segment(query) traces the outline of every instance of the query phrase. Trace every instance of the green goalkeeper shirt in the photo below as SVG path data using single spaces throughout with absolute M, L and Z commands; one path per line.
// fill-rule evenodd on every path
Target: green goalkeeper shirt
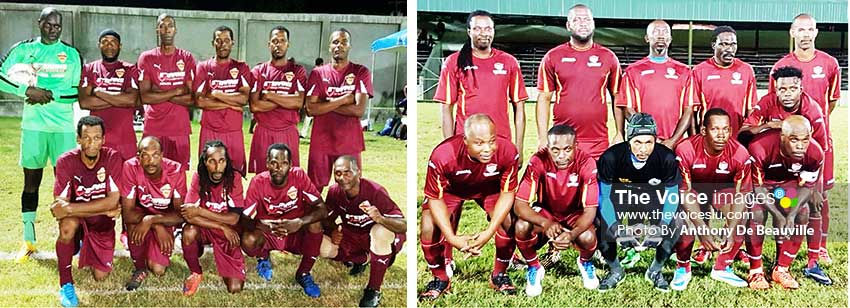
M 52 92 L 54 101 L 44 104 L 34 104 L 24 103 L 21 129 L 48 132 L 74 132 L 76 128 L 73 122 L 73 103 L 77 102 L 77 93 L 81 74 L 82 60 L 80 55 L 76 48 L 62 41 L 49 45 L 44 44 L 38 37 L 15 44 L 10 50 L 0 66 L 0 90 L 24 97 L 27 86 L 18 84 L 10 80 L 6 75 L 11 67 L 16 64 L 26 64 L 32 66 L 37 75 L 37 86 Z

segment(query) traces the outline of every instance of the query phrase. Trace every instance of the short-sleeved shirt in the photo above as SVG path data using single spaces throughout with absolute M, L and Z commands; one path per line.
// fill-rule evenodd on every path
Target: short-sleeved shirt
M 170 211 L 174 209 L 172 201 L 175 198 L 185 198 L 187 193 L 185 172 L 182 171 L 180 164 L 174 161 L 163 157 L 161 163 L 161 167 L 162 171 L 159 179 L 154 180 L 148 177 L 144 170 L 138 157 L 133 157 L 124 163 L 122 180 L 120 186 L 121 196 L 127 199 L 135 200 L 135 204 L 142 209 L 145 214 L 159 214 Z
M 139 81 L 149 80 L 153 86 L 166 91 L 182 87 L 195 79 L 194 73 L 197 62 L 189 51 L 178 48 L 170 55 L 163 54 L 160 48 L 156 47 L 141 54 L 137 63 L 139 71 Z M 175 104 L 169 101 L 165 101 L 159 104 L 145 105 L 145 135 L 176 136 L 187 135 L 191 133 L 188 107 Z
M 753 69 L 749 64 L 739 59 L 735 58 L 729 67 L 722 67 L 715 62 L 713 57 L 692 68 L 688 91 L 689 104 L 700 109 L 699 119 L 711 108 L 721 108 L 730 114 L 730 122 L 733 132 L 738 132 L 748 112 L 757 100 L 756 91 L 756 81 Z
M 455 135 L 442 142 L 433 150 L 428 163 L 425 182 L 424 195 L 429 199 L 443 199 L 446 193 L 468 200 L 480 198 L 504 192 L 515 192 L 517 188 L 518 155 L 515 145 L 508 139 L 498 136 L 496 142 L 497 148 L 489 163 L 482 163 L 471 158 L 464 142 L 463 135 Z
M 809 146 L 803 158 L 799 160 L 782 154 L 780 149 L 781 145 L 779 130 L 772 130 L 758 135 L 749 145 L 748 149 L 753 161 L 752 166 L 752 181 L 755 186 L 783 184 L 790 181 L 796 181 L 800 187 L 814 187 L 822 182 L 820 174 L 823 164 L 824 154 L 820 145 L 815 140 L 810 140 Z
M 215 58 L 211 58 L 198 64 L 196 69 L 194 85 L 194 91 L 198 93 L 206 93 L 221 92 L 226 94 L 237 93 L 240 88 L 246 87 L 250 88 L 252 76 L 248 67 L 244 62 L 231 59 L 227 64 L 217 64 Z M 242 112 L 236 111 L 228 108 L 217 110 L 204 110 L 202 116 L 201 124 L 202 128 L 218 132 L 233 132 L 242 130 Z
M 351 232 L 361 234 L 369 234 L 371 228 L 375 222 L 364 212 L 360 208 L 361 204 L 375 206 L 384 217 L 393 218 L 405 218 L 397 204 L 392 200 L 384 187 L 373 181 L 361 177 L 360 182 L 360 189 L 358 195 L 353 198 L 349 198 L 341 187 L 337 184 L 332 185 L 329 189 L 327 196 L 327 204 L 329 213 L 329 217 L 341 217 L 343 229 L 343 232 Z
M 459 51 L 448 56 L 443 63 L 437 88 L 433 100 L 449 105 L 456 104 L 454 133 L 462 135 L 464 131 L 464 122 L 469 116 L 479 113 L 488 114 L 496 125 L 497 135 L 510 139 L 512 135 L 510 128 L 512 122 L 508 116 L 508 110 L 512 108 L 511 102 L 521 103 L 528 99 L 522 75 L 519 64 L 515 57 L 501 50 L 491 48 L 491 55 L 487 58 L 478 58 L 472 54 L 472 65 L 461 70 L 457 67 Z
M 326 154 L 350 154 L 365 151 L 365 146 L 360 119 L 356 117 L 342 115 L 332 111 L 325 114 L 315 116 L 311 134 L 311 155 L 314 149 Z M 322 100 L 340 97 L 350 93 L 357 94 L 361 93 L 373 97 L 371 74 L 368 68 L 360 64 L 350 63 L 337 71 L 331 63 L 313 69 L 308 80 L 308 88 L 306 96 L 314 96 Z
M 753 109 L 752 113 L 746 118 L 744 124 L 754 127 L 773 121 L 781 121 L 790 116 L 795 115 L 800 115 L 808 119 L 812 128 L 812 138 L 820 144 L 824 146 L 824 151 L 828 150 L 826 120 L 823 111 L 811 97 L 805 93 L 801 93 L 800 104 L 796 110 L 788 111 L 784 108 L 774 92 L 768 92 Z
M 305 172 L 300 167 L 291 167 L 286 180 L 282 186 L 278 187 L 273 184 L 268 170 L 256 175 L 251 181 L 245 199 L 245 207 L 243 214 L 253 219 L 293 219 L 302 217 L 310 212 L 313 207 L 322 202 L 322 197 Z
M 101 59 L 87 64 L 83 68 L 82 75 L 80 81 L 80 87 L 90 87 L 95 90 L 116 94 L 125 92 L 129 89 L 138 89 L 133 76 L 138 74 L 135 65 L 119 60 L 108 64 Z M 136 108 L 132 107 L 110 107 L 100 110 L 92 110 L 89 114 L 103 118 L 106 130 L 106 145 L 112 147 L 119 144 L 128 143 L 135 145 L 136 136 L 133 124 Z
M 700 192 L 710 189 L 725 189 L 732 188 L 737 192 L 747 192 L 752 191 L 750 155 L 744 146 L 732 139 L 728 140 L 726 145 L 721 152 L 715 155 L 707 154 L 705 136 L 699 134 L 691 137 L 678 144 L 675 150 L 676 155 L 679 160 L 682 183 L 679 191 Z
M 200 183 L 197 171 L 193 176 L 184 204 L 196 204 L 210 211 L 215 213 L 234 212 L 241 213 L 244 205 L 243 189 L 241 179 L 241 175 L 237 172 L 234 173 L 233 186 L 231 190 L 227 191 L 224 186 L 224 179 L 219 183 L 211 185 L 209 195 L 205 196 L 200 195 Z
M 598 206 L 598 188 L 596 178 L 596 163 L 592 157 L 578 149 L 575 149 L 574 158 L 568 165 L 566 169 L 558 169 L 546 148 L 535 153 L 530 159 L 517 191 L 516 199 L 531 203 L 536 202 L 558 219 L 562 220 L 571 215 L 583 213 L 584 208 L 594 208 Z
M 82 161 L 80 156 L 83 155 L 80 149 L 74 149 L 63 154 L 57 161 L 55 173 L 54 196 L 66 198 L 72 203 L 82 203 L 104 198 L 111 192 L 119 192 L 118 185 L 121 181 L 123 161 L 119 153 L 112 149 L 104 147 L 100 149 L 99 159 L 92 168 L 88 168 Z
M 543 92 L 553 92 L 554 105 L 552 109 L 554 125 L 567 124 L 576 129 L 577 134 L 576 139 L 581 142 L 608 140 L 606 89 L 615 96 L 619 88 L 621 71 L 619 60 L 611 50 L 595 43 L 588 50 L 577 50 L 568 42 L 548 51 L 542 60 L 538 70 L 538 78 L 537 89 Z
M 813 98 L 826 115 L 829 109 L 828 102 L 840 99 L 841 92 L 840 88 L 841 80 L 840 66 L 835 57 L 816 49 L 814 58 L 806 62 L 800 61 L 794 53 L 790 53 L 782 58 L 772 67 L 771 72 L 780 67 L 787 66 L 791 66 L 800 69 L 803 74 L 802 84 L 804 92 Z M 775 88 L 775 80 L 769 78 L 769 92 L 774 92 Z M 827 129 L 829 129 L 829 120 L 827 116 L 826 121 Z
M 640 190 L 655 189 L 677 185 L 681 183 L 679 163 L 674 152 L 661 144 L 655 144 L 654 149 L 647 159 L 644 166 L 638 170 L 633 163 L 629 142 L 622 142 L 611 147 L 604 152 L 597 163 L 598 177 L 598 182 L 609 184 L 623 184 L 629 186 L 633 184 L 641 184 L 634 187 Z
M 299 92 L 304 94 L 307 83 L 306 71 L 302 66 L 291 62 L 287 62 L 282 66 L 275 66 L 270 61 L 256 65 L 252 70 L 253 82 L 252 92 L 267 93 L 273 93 L 285 96 L 297 96 Z M 270 111 L 254 113 L 254 117 L 257 121 L 257 125 L 268 129 L 278 131 L 295 126 L 300 120 L 299 110 L 287 109 L 278 107 Z
M 625 70 L 615 102 L 615 106 L 631 108 L 637 112 L 650 113 L 656 121 L 658 138 L 669 139 L 674 133 L 679 120 L 686 108 L 690 108 L 685 97 L 687 83 L 690 73 L 690 69 L 682 63 L 671 58 L 661 63 L 652 62 L 649 58 L 644 58 L 628 66 Z

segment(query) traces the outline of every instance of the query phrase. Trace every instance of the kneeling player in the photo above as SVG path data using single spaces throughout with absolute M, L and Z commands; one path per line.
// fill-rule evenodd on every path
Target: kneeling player
M 137 155 L 124 163 L 121 190 L 122 198 L 122 218 L 128 229 L 129 237 L 128 246 L 135 269 L 131 278 L 126 285 L 128 292 L 137 289 L 146 278 L 149 270 L 158 275 L 163 275 L 169 263 L 174 243 L 174 228 L 184 222 L 178 211 L 186 195 L 186 177 L 179 163 L 163 157 L 159 139 L 148 135 L 139 142 Z
M 78 306 L 78 300 L 75 292 L 71 266 L 73 255 L 79 250 L 79 268 L 91 267 L 94 278 L 98 281 L 104 281 L 111 271 L 115 240 L 115 217 L 120 214 L 119 200 L 120 194 L 117 184 L 120 180 L 123 161 L 119 153 L 109 148 L 104 147 L 104 125 L 101 118 L 94 116 L 87 116 L 80 119 L 77 125 L 77 142 L 81 148 L 69 151 L 58 158 L 56 166 L 54 193 L 55 200 L 51 205 L 51 212 L 59 224 L 59 234 L 55 245 L 57 257 L 61 288 L 59 293 L 62 306 Z
M 773 217 L 774 227 L 792 231 L 778 235 L 776 241 L 783 240 L 779 246 L 778 259 L 771 275 L 772 281 L 780 283 L 785 289 L 798 289 L 799 284 L 789 272 L 789 268 L 798 251 L 805 236 L 804 228 L 808 223 L 810 206 L 813 213 L 819 213 L 822 205 L 821 192 L 822 180 L 821 173 L 824 155 L 821 146 L 812 139 L 812 126 L 806 118 L 798 115 L 791 115 L 781 122 L 781 132 L 774 130 L 760 134 L 749 144 L 749 151 L 752 157 L 752 179 L 756 196 L 766 196 L 772 192 L 773 198 L 751 208 L 750 231 L 746 242 L 747 250 L 751 257 L 749 279 L 750 287 L 754 289 L 766 289 L 770 287 L 763 273 L 761 255 L 765 232 L 766 211 Z M 807 276 L 811 269 L 805 268 Z M 827 276 L 820 271 L 819 275 Z
M 253 220 L 243 224 L 245 229 L 242 235 L 242 247 L 247 255 L 258 258 L 257 269 L 258 275 L 268 281 L 272 279 L 272 271 L 270 258 L 270 250 L 286 251 L 303 256 L 296 272 L 295 279 L 304 290 L 305 294 L 313 298 L 320 297 L 320 288 L 314 282 L 310 272 L 318 256 L 323 236 L 321 222 L 327 215 L 327 210 L 318 191 L 303 170 L 298 167 L 291 167 L 291 150 L 284 144 L 277 143 L 269 146 L 266 157 L 266 170 L 252 178 L 246 197 L 245 215 Z
M 335 161 L 333 169 L 335 184 L 330 187 L 326 200 L 330 214 L 324 222 L 325 229 L 337 232 L 336 218 L 341 217 L 343 222 L 341 236 L 331 236 L 341 240 L 332 244 L 327 257 L 354 264 L 351 274 L 357 274 L 363 270 L 368 256 L 370 268 L 369 282 L 359 303 L 359 307 L 378 307 L 381 297 L 380 289 L 387 268 L 393 264 L 396 254 L 400 252 L 405 239 L 406 223 L 400 209 L 381 185 L 370 180 L 360 177 L 360 170 L 355 157 L 346 154 Z
M 237 226 L 243 206 L 243 192 L 240 174 L 235 171 L 225 145 L 216 139 L 206 142 L 200 155 L 197 170 L 194 175 L 185 202 L 181 208 L 181 215 L 186 221 L 182 230 L 182 246 L 184 258 L 191 273 L 184 283 L 183 292 L 184 296 L 193 296 L 202 282 L 202 270 L 199 259 L 204 245 L 210 244 L 213 248 L 216 267 L 229 292 L 236 293 L 241 291 L 245 278 L 244 263 Z
M 532 156 L 517 192 L 514 211 L 518 217 L 515 227 L 517 246 L 528 264 L 526 292 L 527 296 L 538 296 L 542 291 L 541 281 L 544 275 L 544 269 L 537 258 L 535 244 L 541 240 L 549 239 L 555 250 L 564 250 L 575 244 L 580 253 L 576 261 L 583 280 L 583 286 L 588 289 L 596 289 L 599 284 L 591 258 L 597 246 L 594 223 L 597 211 L 598 191 L 596 176 L 596 163 L 590 156 L 577 148 L 574 129 L 567 125 L 556 125 L 548 131 L 548 146 Z M 538 234 L 543 235 L 544 239 L 538 238 Z

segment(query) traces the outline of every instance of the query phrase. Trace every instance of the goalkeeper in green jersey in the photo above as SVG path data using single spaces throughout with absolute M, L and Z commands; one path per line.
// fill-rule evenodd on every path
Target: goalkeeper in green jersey
M 35 250 L 36 239 L 34 225 L 38 200 L 38 194 L 44 168 L 49 158 L 55 168 L 57 157 L 76 146 L 75 125 L 73 121 L 73 105 L 77 100 L 77 94 L 81 71 L 82 61 L 80 54 L 74 47 L 60 40 L 62 29 L 62 14 L 57 10 L 50 7 L 43 9 L 37 21 L 41 36 L 14 44 L 4 58 L 0 67 L 0 90 L 26 98 L 23 111 L 21 129 L 21 146 L 19 163 L 24 173 L 24 188 L 21 196 L 24 244 L 16 259 L 17 263 L 26 261 Z

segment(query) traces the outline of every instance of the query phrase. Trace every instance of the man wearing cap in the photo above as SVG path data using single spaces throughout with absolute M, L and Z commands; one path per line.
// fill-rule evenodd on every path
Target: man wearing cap
M 650 114 L 636 113 L 629 117 L 626 129 L 626 141 L 608 148 L 602 155 L 597 164 L 597 174 L 600 191 L 599 207 L 600 227 L 598 231 L 598 247 L 610 270 L 598 287 L 599 291 L 604 292 L 615 288 L 624 277 L 624 271 L 617 258 L 617 244 L 626 248 L 634 247 L 640 250 L 647 248 L 656 248 L 655 259 L 644 275 L 645 279 L 651 282 L 656 290 L 669 293 L 671 287 L 662 275 L 661 270 L 664 263 L 671 255 L 678 236 L 677 228 L 680 223 L 675 217 L 678 206 L 678 185 L 680 181 L 679 164 L 673 151 L 660 144 L 656 144 L 656 123 Z M 623 217 L 630 217 L 627 225 L 623 223 Z M 647 227 L 642 227 L 645 220 L 649 223 Z

